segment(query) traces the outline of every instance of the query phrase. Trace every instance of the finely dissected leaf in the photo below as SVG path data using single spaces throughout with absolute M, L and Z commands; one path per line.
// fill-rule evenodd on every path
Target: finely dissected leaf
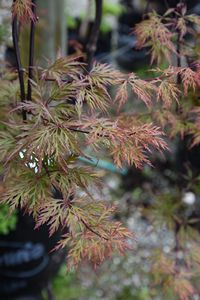
M 54 80 L 58 82 L 60 84 L 62 83 L 62 79 L 65 79 L 66 81 L 67 76 L 69 76 L 73 78 L 77 76 L 81 73 L 81 68 L 83 64 L 78 61 L 77 59 L 81 57 L 76 57 L 73 55 L 65 57 L 63 57 L 58 59 L 51 65 L 50 65 L 48 69 L 42 71 L 42 79 L 45 80 Z
M 96 61 L 93 65 L 93 67 L 90 72 L 88 78 L 91 84 L 99 87 L 105 86 L 117 83 L 119 79 L 122 75 L 121 73 L 110 66 L 106 64 L 101 64 L 97 62 Z
M 185 19 L 192 23 L 196 24 L 196 25 L 200 26 L 200 17 L 198 15 L 192 14 L 190 15 L 185 16 Z
M 53 115 L 50 109 L 50 105 L 47 105 L 39 99 L 36 100 L 38 101 L 25 101 L 19 104 L 15 109 L 16 111 L 20 110 L 24 110 L 31 114 L 31 115 L 35 117 L 35 126 L 41 123 L 45 120 L 52 121 L 54 121 Z
M 86 103 L 91 111 L 97 110 L 98 109 L 102 111 L 106 112 L 108 108 L 110 103 L 111 103 L 111 99 L 109 94 L 106 89 L 100 86 L 92 86 L 88 85 L 90 86 L 83 87 L 79 92 L 77 96 L 76 103 L 76 104 L 78 107 L 82 107 L 84 102 L 85 103 Z
M 146 47 L 150 48 L 151 58 L 151 62 L 157 61 L 159 65 L 163 57 L 170 61 L 171 57 L 171 54 L 176 52 L 175 46 L 174 45 L 172 41 L 174 35 L 173 34 L 162 21 L 162 19 L 157 13 L 153 12 L 148 14 L 148 19 L 145 20 L 136 25 L 134 30 L 134 34 L 135 34 L 137 39 L 137 43 L 136 46 L 140 49 L 144 47 Z
M 15 149 L 16 141 L 14 137 L 11 133 L 4 131 L 0 131 L 0 144 L 1 162 L 5 162 L 9 154 L 9 153 Z
M 68 101 L 76 99 L 78 91 L 82 89 L 86 84 L 85 85 L 84 81 L 78 80 L 80 81 L 75 81 L 58 84 L 60 85 L 54 84 L 52 87 L 51 93 L 49 97 L 49 102 L 51 98 L 51 100 L 62 101 Z
M 196 292 L 193 286 L 189 280 L 186 278 L 184 273 L 182 274 L 174 277 L 174 280 L 172 284 L 174 289 L 175 294 L 177 294 L 179 296 L 180 300 L 188 300 L 192 298 L 190 297 L 197 293 Z
M 33 14 L 32 7 L 34 4 L 33 5 L 32 0 L 15 0 L 17 1 L 13 2 L 12 9 L 12 13 L 13 19 L 16 15 L 17 16 L 19 20 L 23 23 L 23 22 L 27 22 L 31 20 L 35 22 L 36 20 L 36 16 Z
M 198 68 L 198 61 L 193 64 L 193 65 L 196 70 L 191 69 L 193 68 L 187 67 L 173 67 L 171 66 L 163 72 L 167 76 L 180 76 L 183 86 L 184 90 L 184 94 L 187 95 L 190 88 L 194 90 L 198 87 L 200 86 L 200 76 Z
M 12 104 L 16 103 L 19 97 L 19 86 L 18 82 L 14 81 L 10 82 L 8 80 L 4 80 L 2 79 L 0 83 L 0 104 L 1 108 L 5 108 L 8 104 Z
M 150 106 L 152 102 L 152 96 L 156 89 L 155 85 L 154 85 L 150 82 L 140 79 L 133 73 L 131 73 L 128 79 L 128 81 L 131 87 L 133 92 L 135 93 L 137 97 L 143 101 L 147 106 Z
M 178 267 L 173 259 L 168 257 L 160 251 L 154 256 L 153 260 L 154 260 L 152 268 L 152 273 L 154 277 L 156 285 L 157 284 L 162 284 L 163 289 L 164 287 L 164 292 L 168 292 L 169 289 L 172 289 L 173 293 L 178 296 L 181 300 L 189 300 L 191 296 L 193 296 L 196 292 L 193 286 L 190 281 L 191 277 L 191 275 L 188 271 Z
M 101 203 L 93 204 L 87 204 L 87 198 L 83 197 L 79 199 L 73 199 L 73 195 L 71 194 L 72 190 L 71 191 L 69 187 L 65 194 L 65 199 L 56 199 L 49 202 L 45 204 L 41 207 L 39 219 L 37 223 L 37 227 L 41 226 L 42 224 L 46 223 L 50 226 L 50 230 L 51 236 L 58 228 L 60 223 L 60 227 L 67 227 L 69 232 L 74 234 L 79 233 L 80 230 L 84 230 L 86 224 L 92 228 L 94 228 L 98 224 L 98 220 L 101 215 L 99 214 L 105 211 L 107 216 L 111 211 L 105 208 L 107 207 Z
M 83 233 L 79 233 L 74 236 L 69 234 L 64 235 L 62 239 L 58 244 L 56 248 L 57 249 L 65 247 L 68 245 L 71 249 L 68 254 L 68 264 L 69 268 L 73 266 L 77 266 L 83 259 L 90 260 L 96 266 L 103 262 L 106 258 L 111 257 L 114 252 L 118 252 L 119 254 L 123 255 L 126 250 L 130 248 L 127 241 L 127 238 L 131 238 L 131 234 L 129 233 L 127 229 L 123 228 L 120 223 L 113 222 L 109 225 L 108 223 L 106 229 L 95 227 L 96 234 L 86 227 Z M 104 236 L 99 235 L 99 228 L 100 230 L 100 234 L 104 233 Z
M 80 122 L 77 126 L 84 132 L 86 129 L 87 133 L 86 138 L 88 144 L 98 149 L 98 147 L 103 145 L 108 148 L 113 156 L 115 164 L 119 167 L 122 167 L 123 162 L 129 165 L 135 164 L 136 167 L 141 167 L 143 163 L 150 163 L 147 156 L 147 152 L 151 152 L 151 147 L 156 149 L 160 151 L 161 150 L 167 149 L 166 143 L 161 139 L 162 133 L 158 127 L 156 127 L 151 124 L 140 125 L 140 124 L 135 125 L 135 119 L 133 119 L 132 123 L 127 124 L 127 123 L 119 120 L 113 121 L 109 119 L 103 118 L 94 120 L 96 119 L 86 118 L 88 119 L 84 119 L 83 123 Z
M 158 87 L 157 98 L 158 100 L 162 100 L 163 101 L 165 106 L 168 107 L 170 107 L 173 102 L 177 102 L 178 104 L 178 98 L 180 94 L 180 91 L 177 86 L 173 81 L 166 80 L 162 79 L 164 80 L 160 80 L 160 83 Z
M 50 123 L 60 123 L 67 119 L 71 119 L 71 118 L 76 116 L 77 114 L 74 106 L 67 103 L 59 102 L 50 103 L 46 103 L 38 99 L 35 101 L 25 101 L 17 106 L 15 110 L 24 110 L 31 114 L 34 119 L 35 126 L 49 122 Z
M 39 171 L 40 169 L 41 171 L 43 159 L 47 156 L 49 158 L 54 157 L 55 160 L 59 162 L 61 166 L 64 166 L 67 155 L 76 154 L 80 154 L 79 146 L 76 139 L 76 133 L 72 133 L 69 129 L 61 124 L 56 124 L 50 123 L 47 125 L 34 126 L 28 125 L 24 126 L 24 132 L 17 136 L 18 142 L 17 144 L 18 146 L 8 158 L 8 161 L 19 155 L 19 152 L 24 149 L 25 151 L 24 155 L 25 157 L 25 161 L 29 161 L 31 156 L 34 154 L 38 160 Z
M 138 99 L 142 100 L 148 107 L 151 106 L 153 97 L 155 94 L 157 90 L 157 88 L 153 81 L 152 82 L 143 80 L 138 77 L 135 73 L 130 73 L 127 78 L 125 78 L 119 79 L 119 86 L 117 89 L 116 95 L 115 97 L 115 101 L 119 103 L 119 108 L 120 108 L 127 102 L 128 98 L 128 88 L 130 87 L 134 95 L 135 94 L 136 95 Z M 131 98 L 131 93 L 130 96 Z
M 41 205 L 47 201 L 52 197 L 51 188 L 51 184 L 47 175 L 45 174 L 36 174 L 33 168 L 28 167 L 24 166 L 18 161 L 18 171 L 16 168 L 16 164 L 14 169 L 10 173 L 6 181 L 4 193 L 1 196 L 1 202 L 8 204 L 11 210 L 13 210 L 18 207 L 27 209 L 29 212 L 33 212 L 35 216 L 39 210 Z
M 55 248 L 56 249 L 63 248 L 69 246 L 68 261 L 69 266 L 76 266 L 84 259 L 89 259 L 96 265 L 102 262 L 107 257 L 111 256 L 116 251 L 123 254 L 126 249 L 129 249 L 127 239 L 132 238 L 132 234 L 118 222 L 111 221 L 111 215 L 114 211 L 114 207 L 107 207 L 103 202 L 87 202 L 87 198 L 81 197 L 83 198 L 72 200 L 52 200 L 50 203 L 46 203 L 41 210 L 37 225 L 37 228 L 46 222 L 50 227 L 50 234 L 52 235 L 61 225 L 61 229 L 67 227 L 68 233 L 64 234 L 61 240 Z
M 180 68 L 179 72 L 178 73 L 180 74 L 183 84 L 184 88 L 184 92 L 186 96 L 190 87 L 191 88 L 192 88 L 194 91 L 196 87 L 200 87 L 200 75 L 199 73 L 194 71 L 190 68 Z
M 1 72 L 0 90 L 0 118 L 2 123 L 1 123 L 0 127 L 1 126 L 5 127 L 2 124 L 3 122 L 7 122 L 10 111 L 18 102 L 20 97 L 19 96 L 19 85 L 17 81 L 15 80 L 16 75 L 12 73 L 10 73 L 2 68 Z M 6 78 L 10 76 L 11 76 L 11 78 L 12 82 Z
M 179 32 L 180 35 L 179 38 L 181 41 L 187 32 L 187 26 L 186 21 L 184 17 L 179 17 L 177 23 L 176 28 Z
M 84 103 L 88 106 L 91 111 L 98 110 L 98 109 L 106 113 L 108 108 L 111 103 L 111 98 L 109 92 L 108 94 L 107 86 L 119 83 L 119 79 L 122 75 L 111 67 L 109 65 L 97 63 L 94 63 L 93 67 L 89 74 L 83 77 L 83 84 L 77 93 L 76 98 L 76 103 L 79 114 Z
M 50 175 L 50 179 L 51 181 L 57 189 L 61 191 L 63 195 L 64 198 L 66 194 L 67 196 L 71 188 L 72 189 L 76 190 L 77 187 L 87 192 L 87 190 L 90 186 L 91 185 L 95 186 L 95 184 L 97 185 L 101 184 L 99 182 L 98 174 L 94 172 L 91 168 L 85 167 L 77 167 L 68 165 L 67 172 L 66 172 L 62 170 L 57 170 L 53 171 Z
M 128 90 L 127 92 L 128 84 L 128 80 L 124 80 L 119 86 L 117 90 L 116 96 L 115 97 L 115 101 L 119 103 L 119 105 L 118 103 L 119 109 L 127 102 L 128 98 Z
M 49 235 L 51 236 L 60 228 L 64 228 L 68 225 L 67 220 L 67 218 L 69 207 L 67 200 L 57 199 L 51 199 L 51 200 L 46 203 L 47 204 L 44 203 L 40 208 L 39 217 L 36 224 L 36 228 L 38 228 L 42 225 L 46 223 L 49 227 Z M 70 196 L 70 194 L 67 195 Z

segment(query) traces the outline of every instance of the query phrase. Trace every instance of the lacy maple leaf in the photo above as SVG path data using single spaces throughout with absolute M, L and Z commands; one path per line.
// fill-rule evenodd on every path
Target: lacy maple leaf
M 16 0 L 13 2 L 12 9 L 12 14 L 13 18 L 17 16 L 21 23 L 27 22 L 31 20 L 35 22 L 37 20 L 35 14 L 34 14 L 32 9 L 34 4 L 33 4 L 31 0 Z

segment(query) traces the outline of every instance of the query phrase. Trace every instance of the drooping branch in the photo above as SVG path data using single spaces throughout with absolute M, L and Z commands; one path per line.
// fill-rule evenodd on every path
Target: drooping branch
M 100 238 L 105 240 L 108 241 L 108 238 L 102 235 L 92 228 L 90 227 L 92 226 L 90 226 L 82 219 L 79 220 L 82 222 L 86 229 L 87 229 Z
M 99 233 L 95 230 L 89 225 L 81 218 L 80 220 L 85 227 L 87 229 L 96 235 L 100 238 L 104 238 L 102 239 L 107 240 L 109 239 L 105 237 Z M 42 165 L 44 169 L 46 174 L 49 178 L 51 177 L 50 172 L 47 165 L 43 162 Z M 53 184 L 52 185 L 55 190 L 55 192 L 59 194 L 61 198 L 62 199 L 63 199 L 63 195 L 61 191 Z M 69 207 L 71 205 L 71 201 L 69 199 L 68 203 Z
M 24 71 L 22 67 L 20 53 L 19 45 L 18 40 L 18 20 L 16 14 L 13 18 L 12 23 L 12 35 L 14 51 L 15 52 L 17 68 L 19 80 L 20 88 L 21 101 L 24 102 L 26 98 L 25 92 L 24 75 Z M 26 113 L 23 109 L 22 114 L 23 120 L 26 120 Z M 14 0 L 13 2 L 14 4 L 16 0 Z
M 103 1 L 101 0 L 95 0 L 95 18 L 93 26 L 90 37 L 89 36 L 89 41 L 86 47 L 87 57 L 87 71 L 90 71 L 92 67 L 93 58 L 96 50 L 97 42 L 99 35 L 100 28 L 102 17 L 102 9 Z
M 33 78 L 33 73 L 34 59 L 34 55 L 35 37 L 35 21 L 33 20 L 31 20 L 30 38 L 29 51 L 29 62 L 28 79 L 28 86 L 27 95 L 27 99 L 31 101 L 32 95 L 32 86 L 31 81 Z M 32 10 L 34 17 L 36 14 L 36 9 L 35 0 L 32 0 Z

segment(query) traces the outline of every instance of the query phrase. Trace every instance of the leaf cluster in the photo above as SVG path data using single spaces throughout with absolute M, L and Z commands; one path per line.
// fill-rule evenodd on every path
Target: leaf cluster
M 148 48 L 151 55 L 151 63 L 156 62 L 159 64 L 164 58 L 168 61 L 172 62 L 172 55 L 180 55 L 180 49 L 177 50 L 176 42 L 180 42 L 187 48 L 192 46 L 185 43 L 184 39 L 187 33 L 191 35 L 195 35 L 195 31 L 193 28 L 194 25 L 200 25 L 200 20 L 199 16 L 193 14 L 189 15 L 186 14 L 187 10 L 186 5 L 180 2 L 175 8 L 169 8 L 163 16 L 154 11 L 147 14 L 145 19 L 134 27 L 133 33 L 136 35 L 137 41 L 136 46 L 140 49 L 146 47 Z
M 11 211 L 20 208 L 33 215 L 36 221 L 36 228 L 47 222 L 50 235 L 59 230 L 66 232 L 55 249 L 69 247 L 69 267 L 76 266 L 83 260 L 91 260 L 96 266 L 115 251 L 122 255 L 129 247 L 127 239 L 131 237 L 131 233 L 119 223 L 112 219 L 113 207 L 109 208 L 105 201 L 94 199 L 92 192 L 99 187 L 99 176 L 96 171 L 84 166 L 80 166 L 79 160 L 80 156 L 87 158 L 86 148 L 94 148 L 97 157 L 106 151 L 110 155 L 117 167 L 122 167 L 127 164 L 141 167 L 145 162 L 150 164 L 149 155 L 153 149 L 162 151 L 168 148 L 162 137 L 163 133 L 158 127 L 150 123 L 145 123 L 133 116 L 128 117 L 128 124 L 124 115 L 115 117 L 109 114 L 109 106 L 116 106 L 120 94 L 116 91 L 116 99 L 112 99 L 108 88 L 115 85 L 118 89 L 125 76 L 106 64 L 94 63 L 90 72 L 86 71 L 84 63 L 79 62 L 80 57 L 71 56 L 64 58 L 59 58 L 45 69 L 34 67 L 34 79 L 31 79 L 32 99 L 20 100 L 19 86 L 16 78 L 2 79 L 2 86 L 0 104 L 4 111 L 2 118 L 2 126 L 0 132 L 0 140 L 1 162 L 3 166 L 4 185 L 5 189 L 1 197 L 1 203 L 9 205 Z M 142 89 L 143 81 L 133 74 L 128 77 L 133 90 L 137 97 L 148 104 L 146 98 L 150 101 L 151 91 L 155 88 L 150 83 L 146 83 L 146 89 Z M 26 121 L 21 118 L 22 112 L 26 113 Z
M 32 9 L 33 5 L 31 0 L 17 0 L 13 2 L 12 9 L 12 15 L 14 19 L 17 16 L 20 21 L 20 22 L 25 23 L 23 22 L 28 22 L 29 20 L 36 21 L 35 15 L 33 13 Z

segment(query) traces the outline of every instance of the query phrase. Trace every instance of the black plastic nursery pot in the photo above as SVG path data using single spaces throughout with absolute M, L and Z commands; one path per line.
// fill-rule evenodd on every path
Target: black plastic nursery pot
M 51 278 L 55 276 L 66 255 L 66 251 L 51 252 L 60 237 L 60 232 L 56 233 L 50 238 L 49 238 L 47 226 L 43 226 L 38 230 L 34 230 L 35 223 L 32 217 L 19 212 L 18 215 L 18 222 L 15 230 L 6 235 L 0 235 L 0 300 L 7 300 L 19 297 L 30 296 L 39 295 L 42 289 L 46 288 Z

